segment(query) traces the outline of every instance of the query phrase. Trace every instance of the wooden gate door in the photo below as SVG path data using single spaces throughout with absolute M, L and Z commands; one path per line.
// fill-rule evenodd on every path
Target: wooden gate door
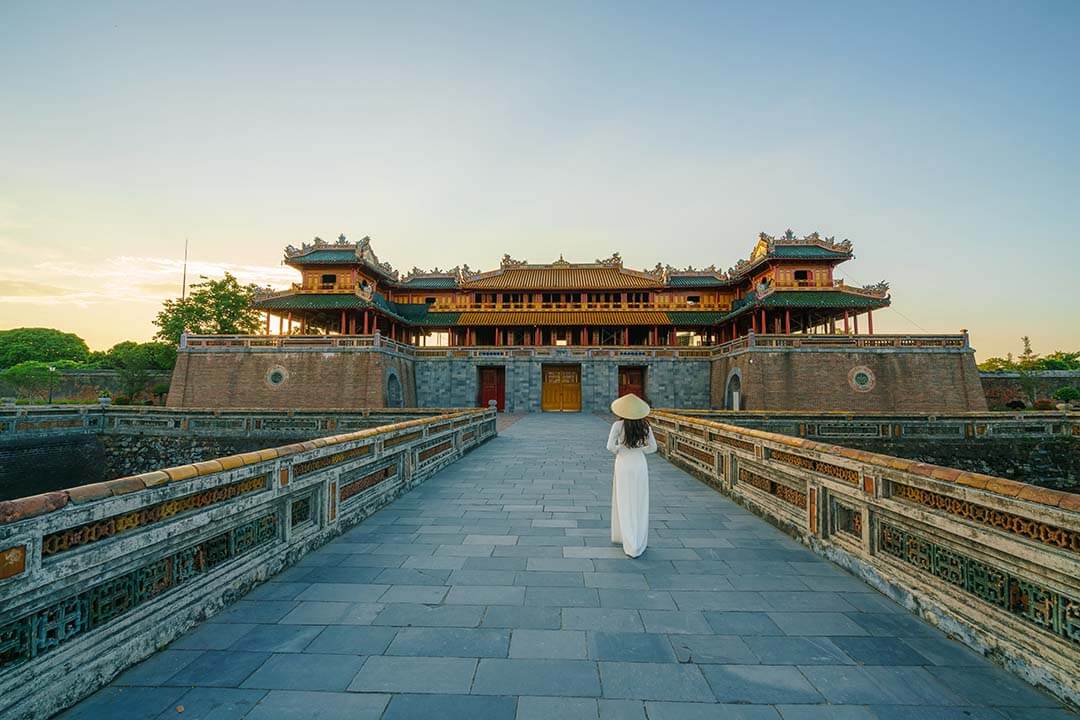
M 479 381 L 480 393 L 479 406 L 486 408 L 490 400 L 495 400 L 499 411 L 505 411 L 505 367 L 479 367 L 480 376 Z
M 619 369 L 619 378 L 618 397 L 628 394 L 635 394 L 640 398 L 644 399 L 644 382 L 645 368 L 638 366 L 628 367 L 622 365 Z
M 541 405 L 542 411 L 553 412 L 579 412 L 581 408 L 581 370 L 579 365 L 547 365 L 542 368 L 543 377 Z

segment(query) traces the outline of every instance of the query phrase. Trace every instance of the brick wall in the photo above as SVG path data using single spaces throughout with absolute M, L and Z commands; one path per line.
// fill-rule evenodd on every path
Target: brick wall
M 953 412 L 986 410 L 986 401 L 971 352 L 884 348 L 853 351 L 758 348 L 717 360 L 662 358 L 511 357 L 407 358 L 388 351 L 252 350 L 233 352 L 180 352 L 167 404 L 173 407 L 314 409 L 386 407 L 387 378 L 392 371 L 400 379 L 405 407 L 475 407 L 478 399 L 478 366 L 504 366 L 507 412 L 539 412 L 543 364 L 564 362 L 581 365 L 582 411 L 604 410 L 617 395 L 619 365 L 646 366 L 646 396 L 653 406 L 686 409 L 724 408 L 724 392 L 730 373 L 737 369 L 742 381 L 743 409 Z M 870 381 L 864 392 L 853 387 L 852 374 L 861 368 Z M 284 375 L 279 384 L 270 381 L 275 369 Z
M 741 379 L 742 410 L 848 410 L 858 412 L 957 412 L 986 410 L 986 402 L 972 352 L 909 351 L 889 348 L 857 351 L 772 350 L 758 349 L 712 361 L 712 407 L 725 408 L 725 389 L 732 373 L 737 372 Z M 868 369 L 871 382 L 865 391 L 856 390 L 851 377 L 862 368 Z
M 386 406 L 387 379 L 391 373 L 396 374 L 402 385 L 404 407 L 416 407 L 415 378 L 411 359 L 384 351 L 334 352 L 298 350 L 282 351 L 253 350 L 237 352 L 179 352 L 167 402 L 170 407 L 310 409 L 343 408 L 377 408 Z M 275 370 L 281 374 L 281 381 L 276 384 L 271 380 Z

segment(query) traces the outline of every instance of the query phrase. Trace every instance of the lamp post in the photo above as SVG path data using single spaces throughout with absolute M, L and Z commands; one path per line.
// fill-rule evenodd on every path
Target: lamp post
M 48 404 L 51 405 L 53 401 L 53 394 L 55 374 L 56 370 L 55 366 L 48 366 L 49 376 L 49 387 Z

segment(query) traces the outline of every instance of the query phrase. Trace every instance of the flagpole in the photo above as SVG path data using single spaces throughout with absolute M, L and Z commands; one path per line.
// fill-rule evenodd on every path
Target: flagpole
M 184 301 L 186 297 L 186 279 L 188 256 L 188 238 L 185 237 L 184 257 L 183 266 L 182 292 L 180 300 Z

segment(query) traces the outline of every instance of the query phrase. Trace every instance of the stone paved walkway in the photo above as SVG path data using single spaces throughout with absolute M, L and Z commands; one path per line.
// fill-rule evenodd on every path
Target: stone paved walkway
M 529 415 L 495 439 L 143 663 L 67 713 L 63 718 L 286 719 L 292 718 L 530 720 L 866 719 L 917 718 L 921 720 L 1074 718 L 1056 703 L 925 624 L 887 599 L 655 455 L 651 459 L 652 533 L 644 558 L 630 561 L 608 540 L 611 458 L 603 449 L 608 426 L 595 416 Z

